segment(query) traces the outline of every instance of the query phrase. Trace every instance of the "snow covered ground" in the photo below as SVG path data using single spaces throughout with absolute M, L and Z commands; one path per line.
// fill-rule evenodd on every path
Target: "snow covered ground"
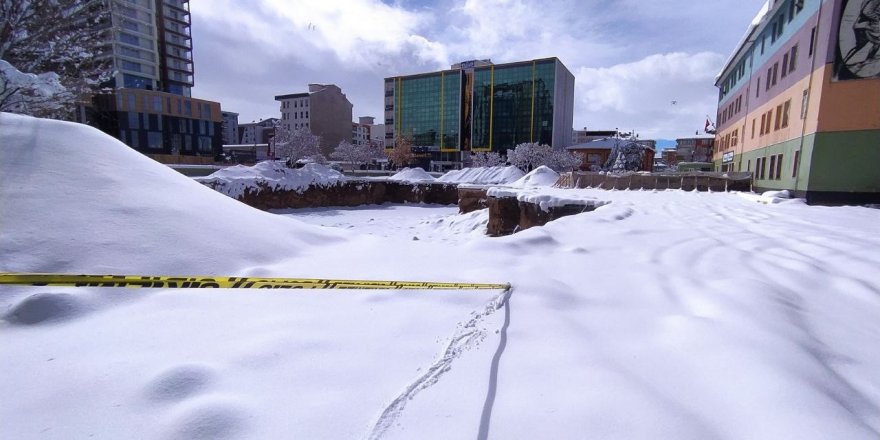
M 737 194 L 543 189 L 546 194 L 611 202 L 589 213 L 568 217 L 506 237 L 482 237 L 486 211 L 457 216 L 453 208 L 409 205 L 264 213 L 246 207 L 140 155 L 90 128 L 0 114 L 0 271 L 234 275 L 423 280 L 513 283 L 511 296 L 491 291 L 356 291 L 268 292 L 0 287 L 0 421 L 0 438 L 181 438 L 474 438 L 877 439 L 880 434 L 880 349 L 880 209 L 809 207 L 797 200 L 766 203 Z

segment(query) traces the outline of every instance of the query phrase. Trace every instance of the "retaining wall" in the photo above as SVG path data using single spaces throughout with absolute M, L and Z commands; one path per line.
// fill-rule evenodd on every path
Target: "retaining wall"
M 337 185 L 325 186 L 311 186 L 301 191 L 277 189 L 271 187 L 264 183 L 258 182 L 256 188 L 247 190 L 236 199 L 246 204 L 262 210 L 277 209 L 324 207 L 336 206 L 341 207 L 349 207 L 372 204 L 395 203 L 421 203 L 451 205 L 458 202 L 457 186 L 453 184 L 431 183 L 422 184 L 401 182 L 348 180 Z M 213 188 L 212 182 L 204 182 L 205 185 Z
M 591 172 L 571 172 L 561 174 L 556 186 L 564 188 L 575 188 L 628 189 L 644 189 L 649 190 L 656 189 L 660 190 L 673 189 L 721 192 L 728 191 L 750 191 L 752 182 L 751 173 L 710 173 L 704 172 L 682 173 L 666 173 L 626 174 L 620 175 Z

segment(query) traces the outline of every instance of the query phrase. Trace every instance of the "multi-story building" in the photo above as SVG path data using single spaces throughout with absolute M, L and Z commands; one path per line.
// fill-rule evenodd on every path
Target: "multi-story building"
M 675 147 L 676 158 L 673 164 L 680 162 L 711 162 L 713 155 L 714 137 L 692 137 L 690 138 L 682 138 L 676 139 L 676 149 Z
M 335 149 L 339 142 L 344 140 L 351 141 L 352 137 L 352 104 L 337 85 L 309 84 L 309 92 L 281 95 L 275 96 L 275 100 L 280 102 L 281 117 L 280 122 L 281 126 L 288 130 L 295 130 L 301 128 L 308 128 L 312 134 L 320 136 L 321 153 L 327 156 Z
M 880 4 L 875 0 L 770 0 L 751 24 L 744 39 L 736 49 L 717 78 L 716 85 L 720 90 L 714 160 L 718 169 L 753 172 L 756 189 L 787 189 L 811 203 L 856 203 L 880 200 L 880 107 L 880 42 L 877 37 L 880 24 Z
M 472 152 L 491 151 L 503 153 L 520 143 L 537 142 L 561 149 L 571 145 L 573 112 L 574 77 L 556 57 L 503 64 L 493 64 L 488 60 L 478 60 L 459 63 L 444 71 L 385 78 L 385 102 L 386 148 L 392 148 L 397 137 L 404 136 L 411 139 L 413 145 L 426 153 L 435 164 L 456 164 Z
M 238 113 L 225 111 L 221 111 L 222 121 L 222 141 L 223 145 L 239 144 L 240 140 L 239 133 Z
M 239 124 L 238 129 L 238 144 L 248 145 L 257 144 L 268 144 L 270 139 L 274 134 L 274 128 L 281 121 L 277 118 L 268 118 L 266 119 L 251 123 Z
M 116 0 L 109 3 L 114 30 L 108 34 L 109 47 L 106 56 L 111 57 L 115 73 L 110 85 L 116 89 L 113 94 L 96 96 L 94 100 L 94 113 L 90 122 L 134 148 L 148 154 L 159 154 L 217 156 L 222 150 L 221 114 L 219 103 L 192 98 L 190 89 L 194 85 L 189 0 Z
M 371 142 L 383 148 L 385 147 L 385 124 L 376 124 L 371 127 L 370 133 L 370 138 Z
M 617 136 L 618 132 L 617 130 L 588 130 L 585 128 L 582 130 L 573 130 L 571 145 L 581 144 L 601 139 L 609 138 Z
M 375 118 L 371 117 L 359 117 L 359 122 L 352 122 L 352 136 L 351 143 L 355 145 L 362 146 L 369 144 L 372 137 L 371 133 Z

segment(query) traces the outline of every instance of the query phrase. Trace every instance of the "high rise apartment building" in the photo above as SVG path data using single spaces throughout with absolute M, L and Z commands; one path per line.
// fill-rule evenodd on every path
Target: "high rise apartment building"
M 191 88 L 194 84 L 189 0 L 113 0 L 107 3 L 111 9 L 113 32 L 109 34 L 107 56 L 111 57 L 116 72 L 111 85 L 116 89 L 113 94 L 96 96 L 91 123 L 143 153 L 161 155 L 217 156 L 222 150 L 222 117 L 219 103 L 191 97 Z
M 573 113 L 574 77 L 556 57 L 495 65 L 490 60 L 477 60 L 459 63 L 444 71 L 385 78 L 385 104 L 386 148 L 392 148 L 397 137 L 404 136 L 411 139 L 412 143 L 420 152 L 424 150 L 434 163 L 458 164 L 471 153 L 493 151 L 503 153 L 521 143 L 534 142 L 551 145 L 555 148 L 564 148 L 571 145 Z
M 327 156 L 344 140 L 351 142 L 352 138 L 352 104 L 337 85 L 309 84 L 309 91 L 307 92 L 275 96 L 275 100 L 280 102 L 280 125 L 289 131 L 304 128 L 321 138 L 320 145 L 321 153 Z
M 756 189 L 787 189 L 811 203 L 843 203 L 880 202 L 880 97 L 880 0 L 769 0 L 750 25 L 745 37 L 733 53 L 718 77 L 719 99 L 714 161 L 717 169 L 752 172 Z

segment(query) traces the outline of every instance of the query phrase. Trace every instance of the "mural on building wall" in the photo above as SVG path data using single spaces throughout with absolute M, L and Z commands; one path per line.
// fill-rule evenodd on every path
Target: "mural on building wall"
M 880 0 L 844 0 L 842 7 L 842 14 L 838 31 L 838 48 L 835 61 L 835 79 L 840 80 L 871 78 L 880 78 Z

